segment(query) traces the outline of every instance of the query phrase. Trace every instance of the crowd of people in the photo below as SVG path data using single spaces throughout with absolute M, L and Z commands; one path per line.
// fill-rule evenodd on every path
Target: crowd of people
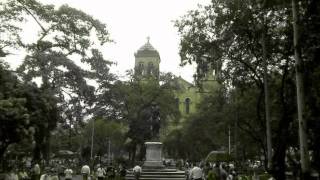
M 186 162 L 185 165 L 185 169 L 186 179 L 189 180 L 232 180 L 237 179 L 237 174 L 235 170 L 235 168 L 233 164 L 229 164 L 216 162 L 217 163 L 212 163 L 206 162 L 208 163 L 196 163 L 198 164 L 194 165 L 191 163 Z
M 34 162 L 29 168 L 25 167 L 17 166 L 18 168 L 15 166 L 9 166 L 8 170 L 4 177 L 0 179 L 9 180 L 70 180 L 74 179 L 93 180 L 124 180 L 128 172 L 131 174 L 129 176 L 133 175 L 135 180 L 139 180 L 142 173 L 142 169 L 140 165 L 137 165 L 132 168 L 132 175 L 130 169 L 129 172 L 123 164 L 115 165 L 110 165 L 97 164 L 90 167 L 89 165 L 77 166 L 74 164 L 66 162 L 55 162 L 48 165 L 40 165 Z M 209 162 L 191 163 L 187 161 L 182 162 L 175 165 L 183 165 L 176 168 L 179 169 L 184 168 L 186 180 L 232 180 L 241 179 L 242 175 L 237 175 L 235 167 L 233 163 L 217 162 Z M 252 179 L 259 179 L 255 172 L 253 173 Z
M 124 180 L 126 175 L 127 171 L 125 166 L 121 164 L 117 167 L 111 165 L 105 166 L 98 164 L 92 168 L 89 167 L 89 165 L 84 165 L 80 168 L 76 170 L 74 166 L 69 165 L 63 166 L 60 164 L 53 166 L 44 166 L 42 169 L 39 164 L 35 163 L 31 168 L 17 168 L 13 166 L 9 167 L 7 172 L 4 176 L 4 180 L 70 180 L 75 179 L 75 176 L 79 176 L 80 179 L 87 180 Z

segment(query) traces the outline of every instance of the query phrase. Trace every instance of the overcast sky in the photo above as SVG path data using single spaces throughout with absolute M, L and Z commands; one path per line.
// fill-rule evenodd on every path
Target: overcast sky
M 43 3 L 48 4 L 54 4 L 58 6 L 65 4 L 83 11 L 106 24 L 112 39 L 117 43 L 113 44 L 107 44 L 103 51 L 104 56 L 109 60 L 117 62 L 117 67 L 112 67 L 112 71 L 118 74 L 124 74 L 125 70 L 132 69 L 134 65 L 134 52 L 138 50 L 146 41 L 146 40 L 149 35 L 151 44 L 159 51 L 161 59 L 160 71 L 165 72 L 171 72 L 182 77 L 191 82 L 194 68 L 190 66 L 188 67 L 179 67 L 180 59 L 179 54 L 179 38 L 177 30 L 174 26 L 172 21 L 177 19 L 189 10 L 197 8 L 197 4 L 208 4 L 211 0 L 39 0 Z

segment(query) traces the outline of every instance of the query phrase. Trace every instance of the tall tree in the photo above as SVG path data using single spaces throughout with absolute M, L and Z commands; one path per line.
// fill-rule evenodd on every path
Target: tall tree
M 5 67 L 1 61 L 0 68 L 0 82 L 1 80 L 0 95 L 1 126 L 0 137 L 0 153 L 1 161 L 2 163 L 2 158 L 5 151 L 10 144 L 18 142 L 23 138 L 23 136 L 29 135 L 28 127 L 29 125 L 29 115 L 27 110 L 25 106 L 26 102 L 26 98 L 19 98 L 17 94 L 21 89 L 21 84 L 15 76 L 7 69 Z
M 265 12 L 262 11 L 266 8 L 266 0 L 265 0 L 261 2 L 258 1 L 258 6 L 261 8 L 262 12 L 259 18 L 261 19 L 261 44 L 262 48 L 263 70 L 263 78 L 264 88 L 265 106 L 265 110 L 266 130 L 267 152 L 267 165 L 268 169 L 271 169 L 272 161 L 272 144 L 271 127 L 270 104 L 270 99 L 268 81 L 268 63 L 267 56 L 268 58 L 267 45 L 267 33 L 268 29 L 266 21 L 267 20 L 266 16 L 267 16 Z
M 30 143 L 35 140 L 39 143 L 39 146 L 43 145 L 44 139 L 41 138 L 44 133 L 51 130 L 55 127 L 55 123 L 50 122 L 50 118 L 57 117 L 58 111 L 57 111 L 55 98 L 44 95 L 40 89 L 35 84 L 22 82 L 10 71 L 1 64 L 0 69 L 0 73 L 1 85 L 0 90 L 1 122 L 0 145 L 0 156 L 2 161 L 3 154 L 8 146 L 14 143 L 18 143 L 28 139 Z
M 300 32 L 300 46 L 302 54 L 304 68 L 305 102 L 305 119 L 307 120 L 308 136 L 310 144 L 310 149 L 313 153 L 313 160 L 311 165 L 319 171 L 320 171 L 319 158 L 320 151 L 319 150 L 319 140 L 320 140 L 318 131 L 319 131 L 320 124 L 318 120 L 319 118 L 319 87 L 318 82 L 319 78 L 319 71 L 320 63 L 319 65 L 320 49 L 320 33 L 318 30 L 320 27 L 320 2 L 315 0 L 305 1 L 307 2 L 301 1 L 301 5 L 299 26 Z
M 82 121 L 84 114 L 88 111 L 77 111 L 72 106 L 80 106 L 84 109 L 90 109 L 94 102 L 95 87 L 89 85 L 87 80 L 99 81 L 101 77 L 106 82 L 114 77 L 109 72 L 109 66 L 111 63 L 105 60 L 102 55 L 96 48 L 106 43 L 111 41 L 105 25 L 99 21 L 79 10 L 64 5 L 57 9 L 52 5 L 44 5 L 35 0 L 10 0 L 1 5 L 1 14 L 8 14 L 0 17 L 3 22 L 7 18 L 11 25 L 18 30 L 22 28 L 21 21 L 23 20 L 28 22 L 33 21 L 38 25 L 39 32 L 35 41 L 30 43 L 21 41 L 18 35 L 16 43 L 27 51 L 27 55 L 22 64 L 18 70 L 23 78 L 27 81 L 31 81 L 40 78 L 42 91 L 50 96 L 55 96 L 59 97 L 58 105 L 62 111 L 62 115 L 66 118 L 70 117 L 75 119 L 69 119 L 69 123 L 75 120 Z M 43 137 L 49 140 L 51 132 L 47 131 Z M 63 113 L 63 110 L 73 110 L 73 116 L 69 116 L 67 111 Z M 54 123 L 58 119 L 51 119 Z M 83 68 L 85 64 L 89 68 Z M 10 27 L 5 30 L 9 31 Z
M 303 177 L 303 179 L 308 179 L 310 169 L 309 160 L 310 162 L 309 155 L 307 137 L 307 128 L 306 119 L 304 118 L 305 108 L 304 92 L 303 75 L 303 69 L 301 57 L 300 39 L 299 24 L 299 6 L 297 0 L 292 0 L 292 7 L 293 25 L 294 37 L 293 35 L 294 41 L 294 50 L 296 65 L 295 64 L 296 76 L 297 99 L 298 114 L 299 130 L 300 153 L 301 161 L 301 165 Z
M 288 4 L 278 2 L 275 7 L 267 0 L 266 11 L 261 11 L 258 5 L 255 1 L 223 1 L 215 0 L 209 5 L 190 12 L 176 23 L 178 30 L 181 35 L 180 52 L 183 63 L 192 62 L 196 62 L 198 65 L 199 73 L 206 69 L 201 64 L 210 63 L 215 69 L 223 64 L 223 69 L 220 70 L 220 78 L 225 83 L 229 89 L 238 88 L 248 92 L 248 87 L 259 89 L 260 93 L 257 95 L 256 116 L 255 120 L 259 126 L 260 130 L 266 132 L 266 124 L 262 123 L 261 111 L 265 111 L 267 107 L 262 105 L 263 95 L 267 93 L 264 89 L 265 84 L 262 79 L 265 67 L 263 61 L 265 55 L 268 61 L 268 76 L 269 84 L 276 85 L 270 92 L 270 99 L 272 99 L 270 106 L 273 110 L 278 112 L 272 115 L 271 129 L 276 129 L 275 133 L 271 136 L 281 141 L 273 146 L 273 164 L 270 171 L 278 179 L 284 179 L 286 150 L 289 144 L 291 124 L 293 123 L 294 116 L 290 115 L 292 105 L 292 97 L 287 96 L 292 92 L 285 87 L 292 87 L 292 76 L 293 64 L 292 39 L 290 8 Z M 261 25 L 264 18 L 260 18 L 262 13 L 265 17 L 265 25 L 270 28 L 265 29 L 264 43 L 261 43 Z M 266 150 L 266 136 L 264 136 L 261 148 Z M 282 111 L 280 112 L 275 108 L 281 104 Z M 267 54 L 262 52 L 264 44 Z M 281 84 L 275 77 L 281 77 Z M 260 144 L 258 140 L 256 144 Z M 267 157 L 267 153 L 263 154 Z
M 169 119 L 174 119 L 178 117 L 179 113 L 178 109 L 176 108 L 171 80 L 172 80 L 172 75 L 168 74 L 160 75 L 159 79 L 152 77 L 141 79 L 130 72 L 129 74 L 130 80 L 124 82 L 118 81 L 111 87 L 110 91 L 101 94 L 100 99 L 104 99 L 97 104 L 97 116 L 108 117 L 115 120 L 121 121 L 127 124 L 129 128 L 127 134 L 128 139 L 127 141 L 130 153 L 130 157 L 132 161 L 143 158 L 143 150 L 144 142 L 151 139 L 152 132 L 150 130 L 150 125 L 148 121 L 148 117 L 147 109 L 154 104 L 158 105 L 160 110 L 160 123 L 163 130 Z M 138 147 L 141 149 L 140 156 L 137 158 L 135 153 Z M 111 99 L 112 103 L 111 102 L 112 109 L 109 104 L 105 100 Z M 101 111 L 104 109 L 110 109 L 110 111 Z

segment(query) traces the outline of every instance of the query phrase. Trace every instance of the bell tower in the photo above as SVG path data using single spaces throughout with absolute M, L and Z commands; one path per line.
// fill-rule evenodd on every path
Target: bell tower
M 157 50 L 151 45 L 150 41 L 150 37 L 147 37 L 147 42 L 141 47 L 138 50 L 134 55 L 135 55 L 135 75 L 137 75 L 143 77 L 148 77 L 152 76 L 158 79 L 159 77 L 159 70 L 160 60 L 160 56 Z

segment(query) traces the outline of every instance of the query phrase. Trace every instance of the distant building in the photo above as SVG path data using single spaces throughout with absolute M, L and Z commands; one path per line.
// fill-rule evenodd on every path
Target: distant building
M 209 70 L 205 75 L 202 85 L 203 88 L 199 88 L 193 84 L 187 81 L 181 77 L 177 77 L 173 80 L 174 86 L 178 88 L 175 91 L 175 98 L 176 104 L 179 109 L 182 116 L 178 124 L 174 123 L 168 123 L 168 127 L 166 129 L 162 129 L 162 133 L 168 133 L 175 128 L 179 128 L 186 118 L 197 111 L 197 106 L 201 101 L 204 97 L 208 95 L 218 88 L 218 84 L 216 80 L 214 70 Z M 141 47 L 138 50 L 135 54 L 135 65 L 134 70 L 136 75 L 143 77 L 153 76 L 157 78 L 159 77 L 160 68 L 159 67 L 161 61 L 159 52 L 152 46 L 150 42 L 150 38 L 148 38 L 146 43 Z
M 135 66 L 134 71 L 135 69 L 135 74 L 141 76 L 153 76 L 158 78 L 159 76 L 159 69 L 160 61 L 160 56 L 158 52 L 150 43 L 150 38 L 148 38 L 147 42 L 140 48 L 138 50 L 135 54 Z

